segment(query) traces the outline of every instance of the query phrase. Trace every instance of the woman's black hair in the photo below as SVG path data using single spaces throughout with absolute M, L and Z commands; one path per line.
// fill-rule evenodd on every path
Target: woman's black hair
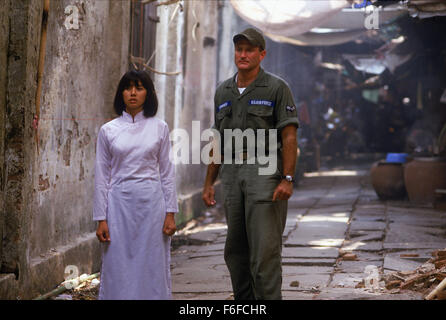
M 123 98 L 123 91 L 127 88 L 131 86 L 132 84 L 136 85 L 140 82 L 147 92 L 146 98 L 143 107 L 143 113 L 146 118 L 153 117 L 157 113 L 158 105 L 158 100 L 155 91 L 153 82 L 149 76 L 145 71 L 132 70 L 125 73 L 119 82 L 114 101 L 114 111 L 121 116 L 126 107 Z

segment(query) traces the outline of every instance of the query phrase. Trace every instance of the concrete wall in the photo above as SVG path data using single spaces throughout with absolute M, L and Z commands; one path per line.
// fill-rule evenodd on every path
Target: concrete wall
M 229 1 L 222 1 L 219 10 L 219 27 L 220 25 L 218 36 L 218 69 L 217 82 L 219 83 L 233 76 L 237 70 L 234 61 L 234 51 L 233 36 L 244 29 L 243 26 L 247 25 L 236 13 Z
M 2 257 L 4 220 L 4 144 L 5 122 L 6 100 L 7 76 L 7 58 L 9 38 L 9 0 L 2 0 L 1 3 L 3 9 L 0 12 L 0 269 L 2 264 Z
M 66 245 L 82 234 L 94 231 L 96 226 L 91 222 L 91 215 L 87 208 L 92 207 L 92 200 L 94 173 L 95 143 L 99 127 L 109 119 L 114 117 L 113 100 L 117 83 L 127 67 L 128 33 L 128 7 L 124 1 L 83 1 L 84 5 L 79 6 L 79 13 L 82 20 L 78 29 L 67 30 L 61 23 L 64 19 L 64 8 L 73 1 L 53 1 L 48 29 L 47 58 L 45 64 L 39 139 L 40 143 L 39 148 L 41 155 L 37 160 L 33 178 L 36 183 L 34 187 L 36 194 L 34 205 L 39 209 L 33 221 L 30 253 L 31 257 L 37 257 L 49 251 L 57 245 Z
M 27 244 L 29 240 L 30 212 L 30 201 L 32 190 L 31 176 L 35 149 L 31 124 L 34 112 L 33 108 L 36 91 L 36 78 L 37 70 L 40 28 L 42 17 L 42 2 L 18 1 L 10 1 L 9 6 L 9 33 L 7 57 L 6 103 L 4 133 L 4 194 L 5 198 L 3 210 L 4 219 L 2 249 L 2 261 L 1 272 L 6 273 L 13 273 L 22 284 L 26 284 L 27 261 Z
M 190 164 L 178 164 L 178 170 L 180 197 L 180 204 L 183 212 L 187 213 L 206 210 L 201 200 L 201 192 L 207 167 L 202 163 L 194 163 L 192 155 L 200 155 L 202 143 L 199 143 L 199 137 L 192 134 L 192 121 L 199 121 L 201 131 L 211 126 L 211 115 L 213 111 L 213 96 L 216 84 L 217 56 L 217 24 L 218 18 L 217 1 L 207 2 L 198 0 L 186 2 L 185 10 L 186 18 L 185 34 L 184 39 L 186 43 L 184 55 L 184 67 L 183 106 L 179 114 L 180 119 L 178 127 L 188 131 L 190 139 Z
M 207 166 L 201 163 L 192 163 L 192 153 L 200 154 L 201 146 L 206 143 L 199 143 L 201 131 L 210 127 L 213 120 L 213 97 L 216 85 L 218 65 L 217 57 L 218 57 L 217 47 L 219 24 L 219 1 L 184 1 L 181 10 L 177 9 L 177 4 L 166 6 L 159 6 L 157 13 L 160 19 L 157 29 L 156 70 L 164 72 L 171 72 L 182 71 L 179 76 L 155 75 L 155 84 L 160 104 L 159 114 L 169 125 L 170 129 L 185 129 L 189 135 L 189 164 L 180 164 L 176 165 L 177 185 L 180 212 L 177 216 L 177 223 L 181 225 L 191 218 L 201 215 L 206 209 L 201 200 L 201 193 Z M 199 121 L 201 130 L 198 135 L 192 136 L 192 121 Z M 192 144 L 193 137 L 198 143 Z
M 7 41 L 8 45 L 6 120 L 4 133 L 5 149 L 5 182 L 5 203 L 3 215 L 2 273 L 0 280 L 0 298 L 31 298 L 48 291 L 65 279 L 64 270 L 67 265 L 76 265 L 81 273 L 90 273 L 99 270 L 99 247 L 94 235 L 96 225 L 92 220 L 92 202 L 96 137 L 100 126 L 113 117 L 112 103 L 118 81 L 128 65 L 130 1 L 59 0 L 51 2 L 49 15 L 45 65 L 43 79 L 37 148 L 32 122 L 35 109 L 36 78 L 40 40 L 40 29 L 42 18 L 42 1 L 24 0 L 20 1 L 9 1 L 10 9 L 9 39 L 0 38 L 0 47 Z M 79 14 L 79 27 L 73 29 L 67 28 L 66 21 L 75 11 L 64 12 L 71 4 Z M 3 72 L 0 68 L 0 91 L 2 86 Z M 7 272 L 16 274 L 17 280 L 12 277 Z
M 170 131 L 178 125 L 178 114 L 182 107 L 183 101 L 182 87 L 183 85 L 183 61 L 184 43 L 183 39 L 185 19 L 185 13 L 183 9 L 176 4 L 165 6 L 158 6 L 157 10 L 157 14 L 160 20 L 157 26 L 156 40 L 155 67 L 157 71 L 167 73 L 172 73 L 181 72 L 177 75 L 155 74 L 154 79 L 155 86 L 159 102 L 159 107 L 157 116 L 165 120 L 168 123 Z

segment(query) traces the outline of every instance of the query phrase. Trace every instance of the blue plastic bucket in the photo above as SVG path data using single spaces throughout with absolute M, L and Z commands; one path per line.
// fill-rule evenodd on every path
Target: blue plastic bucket
M 386 162 L 395 163 L 405 163 L 406 161 L 406 157 L 409 155 L 405 153 L 388 153 L 386 158 Z

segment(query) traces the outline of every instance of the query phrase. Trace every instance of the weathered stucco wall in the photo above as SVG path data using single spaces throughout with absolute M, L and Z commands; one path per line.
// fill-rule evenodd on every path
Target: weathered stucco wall
M 164 72 L 175 72 L 180 71 L 181 75 L 173 76 L 156 74 L 154 78 L 160 105 L 159 116 L 169 124 L 170 130 L 183 129 L 187 131 L 189 136 L 189 164 L 177 164 L 176 169 L 178 195 L 180 212 L 176 220 L 180 225 L 192 218 L 200 215 L 206 210 L 201 199 L 201 192 L 206 171 L 206 164 L 192 162 L 192 153 L 200 153 L 201 148 L 205 143 L 199 142 L 201 132 L 211 126 L 213 111 L 213 95 L 215 91 L 217 72 L 217 47 L 219 3 L 215 1 L 185 1 L 180 11 L 176 4 L 165 6 L 159 6 L 157 12 L 160 22 L 157 27 L 156 70 Z M 192 121 L 200 121 L 200 131 L 193 136 L 192 131 Z M 193 138 L 198 144 L 192 143 Z
M 100 256 L 98 243 L 94 236 L 95 224 L 92 220 L 92 204 L 96 139 L 100 126 L 113 117 L 112 103 L 118 81 L 128 66 L 130 1 L 63 0 L 51 1 L 48 24 L 45 65 L 43 77 L 40 116 L 37 148 L 32 123 L 35 107 L 36 80 L 42 16 L 42 1 L 10 1 L 10 29 L 8 42 L 7 93 L 5 133 L 5 183 L 6 197 L 4 215 L 2 254 L 2 272 L 15 272 L 19 280 L 0 275 L 0 298 L 32 298 L 51 289 L 65 278 L 64 270 L 67 265 L 76 265 L 81 273 L 97 272 Z M 15 280 L 18 289 L 16 293 L 11 289 Z M 78 12 L 78 29 L 73 19 Z M 0 89 L 2 82 L 2 72 L 0 68 Z M 71 10 L 65 11 L 71 5 Z
M 114 116 L 112 105 L 116 86 L 122 74 L 126 71 L 128 55 L 128 9 L 124 1 L 83 1 L 79 8 L 79 29 L 67 29 L 64 25 L 66 17 L 64 10 L 73 1 L 53 1 L 48 29 L 48 35 L 39 131 L 39 148 L 41 156 L 36 159 L 36 169 L 33 174 L 36 209 L 31 231 L 30 256 L 36 258 L 59 245 L 66 245 L 82 234 L 94 231 L 91 214 L 94 172 L 95 144 L 99 127 Z
M 235 74 L 237 70 L 234 61 L 234 51 L 233 36 L 239 32 L 241 32 L 245 23 L 236 13 L 229 1 L 223 1 L 219 11 L 219 15 L 218 44 L 218 66 L 217 83 L 224 81 Z
M 192 121 L 200 121 L 200 132 L 212 126 L 213 104 L 213 96 L 215 91 L 217 68 L 217 41 L 218 19 L 218 2 L 190 1 L 185 8 L 187 16 L 187 25 L 185 29 L 185 40 L 187 44 L 184 51 L 185 60 L 184 87 L 184 100 L 180 115 L 179 127 L 188 130 L 190 139 L 190 164 L 178 164 L 179 188 L 181 192 L 180 205 L 186 214 L 206 210 L 201 199 L 201 193 L 207 166 L 200 161 L 199 165 L 193 161 L 195 155 L 198 159 L 201 152 L 201 147 L 206 144 L 200 141 L 200 137 L 195 134 L 192 129 Z
M 5 122 L 6 99 L 7 77 L 7 60 L 9 37 L 9 1 L 2 1 L 3 8 L 0 12 L 0 270 L 2 263 L 2 257 L 4 218 L 4 144 Z
M 63 280 L 65 266 L 74 264 L 79 270 L 79 274 L 97 271 L 100 257 L 97 240 L 94 236 L 96 225 L 92 220 L 92 204 L 94 189 L 94 164 L 97 134 L 101 125 L 114 117 L 113 100 L 118 81 L 128 66 L 129 30 L 129 1 L 89 1 L 52 1 L 48 31 L 47 55 L 45 66 L 39 130 L 39 144 L 40 156 L 36 158 L 33 176 L 33 199 L 34 215 L 32 220 L 29 252 L 32 267 L 45 271 L 45 267 L 39 266 L 61 252 L 71 250 L 57 267 L 59 280 Z M 67 16 L 64 9 L 69 5 L 75 5 L 79 13 L 79 29 L 67 29 L 65 23 Z M 44 279 L 40 270 L 34 278 Z M 85 246 L 84 251 L 79 251 L 79 246 Z M 89 241 L 90 247 L 83 243 Z
M 157 116 L 165 120 L 171 130 L 177 126 L 178 118 L 178 113 L 182 106 L 182 99 L 183 93 L 182 89 L 183 81 L 183 51 L 184 53 L 183 41 L 185 17 L 184 9 L 180 9 L 177 5 L 170 5 L 166 6 L 159 6 L 157 9 L 157 15 L 159 19 L 156 30 L 156 50 L 154 58 L 156 70 L 168 74 L 154 74 L 153 79 L 159 102 L 159 107 Z M 171 73 L 181 72 L 178 74 L 171 74 Z
M 180 115 L 179 127 L 188 130 L 191 141 L 200 137 L 192 137 L 192 121 L 200 121 L 201 131 L 210 127 L 212 123 L 213 109 L 213 97 L 216 85 L 217 63 L 217 55 L 218 5 L 217 1 L 208 2 L 196 0 L 198 1 L 188 1 L 185 7 L 187 24 L 185 28 L 185 42 L 186 40 L 185 52 L 184 87 L 184 100 Z M 194 144 L 190 143 L 190 164 L 183 165 L 179 165 L 180 188 L 185 194 L 195 192 L 197 186 L 200 190 L 203 184 L 206 168 L 202 163 L 198 164 L 193 163 L 193 154 L 200 154 L 201 143 Z
M 6 279 L 8 291 L 0 290 L 0 295 L 15 298 L 18 294 L 19 283 L 25 287 L 29 282 L 27 276 L 27 245 L 29 241 L 30 211 L 29 207 L 31 195 L 31 180 L 33 157 L 33 153 L 27 151 L 34 150 L 31 127 L 36 89 L 36 82 L 38 58 L 40 28 L 42 19 L 42 1 L 9 1 L 9 33 L 7 54 L 6 91 L 6 101 L 4 131 L 4 161 L 3 165 L 4 175 L 4 192 L 2 258 L 1 273 L 11 273 Z

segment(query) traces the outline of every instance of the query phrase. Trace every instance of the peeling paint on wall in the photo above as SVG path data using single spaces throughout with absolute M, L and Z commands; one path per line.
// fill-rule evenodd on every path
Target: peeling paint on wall
M 30 252 L 31 256 L 38 256 L 58 245 L 65 245 L 77 237 L 94 229 L 95 224 L 91 219 L 94 174 L 95 144 L 98 128 L 114 116 L 112 104 L 114 91 L 120 77 L 128 67 L 127 63 L 129 44 L 129 1 L 101 1 L 85 0 L 74 3 L 70 1 L 53 1 L 48 25 L 47 58 L 45 64 L 41 117 L 41 150 L 46 150 L 37 163 L 38 172 L 48 174 L 41 179 L 49 178 L 49 185 L 52 192 L 41 191 L 37 209 L 42 220 L 33 220 L 32 231 L 33 242 L 43 244 L 33 248 Z M 77 8 L 79 16 L 79 29 L 66 29 L 64 24 L 69 15 L 65 13 L 65 8 L 70 5 Z M 46 236 L 37 231 L 45 227 L 41 223 L 46 220 L 51 222 L 47 228 L 52 244 L 45 240 Z
M 65 163 L 65 166 L 70 166 L 71 150 L 71 144 L 72 132 L 71 130 L 67 130 L 67 138 L 66 138 L 63 150 L 63 159 Z
M 43 175 L 41 175 L 43 174 L 39 175 L 39 191 L 44 191 L 48 189 L 49 189 L 50 185 L 49 180 L 49 178 L 43 179 Z
M 83 168 L 82 159 L 80 162 L 79 177 L 79 181 L 85 180 L 84 179 L 84 166 Z
M 4 151 L 5 117 L 6 104 L 7 74 L 7 62 L 9 38 L 9 1 L 3 4 L 4 6 L 0 12 L 0 270 L 2 263 L 3 233 L 4 227 L 4 181 L 5 183 L 4 174 Z

